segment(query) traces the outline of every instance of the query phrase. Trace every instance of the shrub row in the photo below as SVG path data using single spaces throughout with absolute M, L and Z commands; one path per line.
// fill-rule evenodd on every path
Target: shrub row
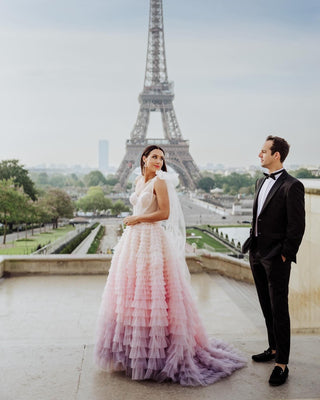
M 71 254 L 73 251 L 91 232 L 93 230 L 99 225 L 99 223 L 95 223 L 94 225 L 85 229 L 85 230 L 70 241 L 66 243 L 54 252 L 56 254 Z
M 87 253 L 88 254 L 96 254 L 97 251 L 99 247 L 101 240 L 105 233 L 105 226 L 103 225 L 101 225 L 90 247 Z

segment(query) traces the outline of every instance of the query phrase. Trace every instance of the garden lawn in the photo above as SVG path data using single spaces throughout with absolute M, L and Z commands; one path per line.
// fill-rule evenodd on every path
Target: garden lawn
M 221 243 L 209 235 L 197 229 L 187 229 L 187 241 L 189 244 L 196 243 L 197 247 L 200 248 L 204 248 L 205 243 L 215 249 L 215 251 L 224 253 L 225 252 L 230 252 L 230 249 L 225 246 Z M 192 232 L 196 236 L 201 236 L 201 238 L 195 238 L 191 236 L 189 236 Z
M 75 229 L 72 225 L 69 225 L 45 232 L 39 233 L 33 236 L 30 236 L 26 239 L 22 237 L 12 242 L 7 243 L 4 248 L 0 248 L 0 255 L 27 255 L 32 253 L 36 251 L 40 243 L 41 247 L 42 247 L 57 240 L 58 238 L 62 237 L 71 231 Z M 25 234 L 21 231 L 21 235 Z

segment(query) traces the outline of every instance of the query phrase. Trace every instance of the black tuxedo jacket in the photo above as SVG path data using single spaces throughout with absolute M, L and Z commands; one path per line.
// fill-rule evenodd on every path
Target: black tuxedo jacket
M 305 229 L 304 187 L 300 181 L 290 175 L 284 170 L 272 187 L 266 199 L 259 216 L 257 218 L 258 195 L 266 178 L 261 178 L 256 183 L 255 195 L 254 200 L 252 226 L 249 239 L 243 244 L 243 252 L 249 251 L 253 243 L 256 220 L 258 218 L 257 222 L 258 244 L 259 252 L 262 258 L 269 259 L 277 255 L 282 254 L 289 261 L 296 262 L 296 255 L 300 245 Z

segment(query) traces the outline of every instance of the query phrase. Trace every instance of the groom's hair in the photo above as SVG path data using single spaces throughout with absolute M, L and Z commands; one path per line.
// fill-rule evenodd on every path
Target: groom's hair
M 272 155 L 276 152 L 280 152 L 280 159 L 281 163 L 283 163 L 288 155 L 290 146 L 286 140 L 280 137 L 276 136 L 269 135 L 266 139 L 266 141 L 272 141 L 273 143 L 270 149 L 271 149 L 271 153 Z

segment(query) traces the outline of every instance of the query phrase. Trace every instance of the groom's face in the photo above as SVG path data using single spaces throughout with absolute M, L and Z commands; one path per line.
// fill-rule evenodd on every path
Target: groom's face
M 276 164 L 278 157 L 278 151 L 273 154 L 271 154 L 271 148 L 273 144 L 273 141 L 269 140 L 264 143 L 264 144 L 259 154 L 259 157 L 261 162 L 261 166 L 268 169 L 272 168 L 272 166 Z

